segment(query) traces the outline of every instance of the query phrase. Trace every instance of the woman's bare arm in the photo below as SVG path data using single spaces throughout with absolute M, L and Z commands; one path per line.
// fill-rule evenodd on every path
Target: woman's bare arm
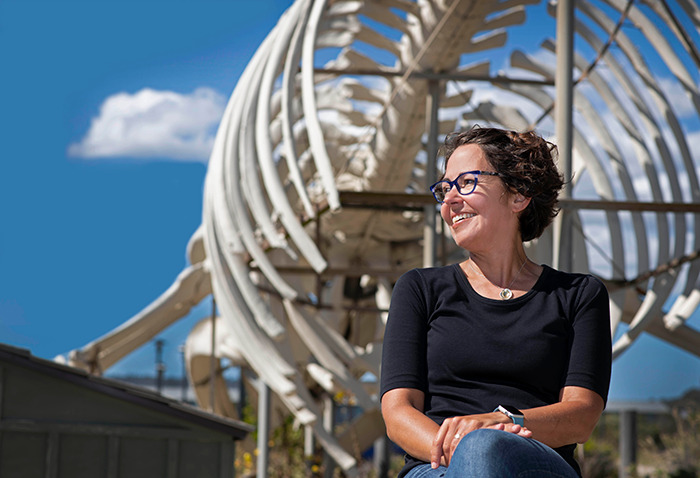
M 408 454 L 423 461 L 430 461 L 430 451 L 435 437 L 439 429 L 438 425 L 424 414 L 424 394 L 421 390 L 406 388 L 391 389 L 383 395 L 381 402 L 381 408 L 387 431 L 388 437 Z
M 382 398 L 382 411 L 389 438 L 411 456 L 424 461 L 432 463 L 434 468 L 440 464 L 448 465 L 452 454 L 460 438 L 455 438 L 454 425 L 460 426 L 463 430 L 461 437 L 476 428 L 495 428 L 528 437 L 532 435 L 530 431 L 512 423 L 504 414 L 494 413 L 447 418 L 441 427 L 424 414 L 424 393 L 416 389 L 400 388 L 387 391 Z
M 462 437 L 474 430 L 482 428 L 492 428 L 499 429 L 537 440 L 553 448 L 576 443 L 584 443 L 590 436 L 604 408 L 604 401 L 596 392 L 580 387 L 569 386 L 561 390 L 559 402 L 546 406 L 522 410 L 525 418 L 525 428 L 513 424 L 507 416 L 499 412 L 450 417 L 444 420 L 436 436 L 431 453 L 432 463 L 442 460 L 449 464 L 452 455 Z
M 559 402 L 551 405 L 531 409 L 523 411 L 526 427 L 533 432 L 533 438 L 553 448 L 575 443 L 583 443 L 588 440 L 598 421 L 604 409 L 604 400 L 597 393 L 582 387 L 569 386 L 562 389 Z
M 382 410 L 389 438 L 411 456 L 424 461 L 432 463 L 435 468 L 438 464 L 449 465 L 452 454 L 463 436 L 477 428 L 492 428 L 499 429 L 537 440 L 553 448 L 575 443 L 583 443 L 588 439 L 604 409 L 604 401 L 596 392 L 580 387 L 565 387 L 560 393 L 560 402 L 542 407 L 524 410 L 525 428 L 513 424 L 508 417 L 499 412 L 453 417 L 448 418 L 439 426 L 424 414 L 424 393 L 418 390 L 405 388 L 393 389 L 383 395 L 382 402 Z

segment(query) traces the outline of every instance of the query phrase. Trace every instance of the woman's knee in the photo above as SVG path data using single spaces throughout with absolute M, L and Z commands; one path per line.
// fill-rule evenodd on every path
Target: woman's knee
M 576 476 L 578 474 L 555 451 L 541 444 L 530 438 L 525 438 L 505 431 L 489 429 L 480 429 L 469 433 L 461 440 L 452 457 L 446 478 L 472 478 L 495 477 L 499 478 L 521 476 L 525 473 L 530 473 L 529 476 L 556 477 Z
M 460 442 L 458 446 L 457 451 L 461 448 L 465 448 L 464 452 L 475 453 L 479 456 L 490 456 L 494 454 L 499 454 L 509 448 L 514 441 L 518 439 L 517 435 L 500 430 L 488 429 L 477 429 L 466 435 Z
M 517 441 L 523 438 L 505 431 L 489 429 L 478 429 L 467 434 L 460 442 L 451 459 L 447 477 L 463 478 L 504 477 L 510 476 L 509 464 L 512 450 L 517 447 Z

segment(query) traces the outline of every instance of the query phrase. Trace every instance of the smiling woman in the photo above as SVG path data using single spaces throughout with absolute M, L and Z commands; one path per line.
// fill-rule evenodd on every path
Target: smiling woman
M 401 477 L 490 477 L 519 476 L 528 472 L 543 476 L 580 476 L 580 470 L 572 455 L 576 443 L 586 442 L 605 406 L 610 381 L 611 363 L 608 294 L 601 282 L 589 275 L 564 273 L 528 260 L 522 242 L 539 237 L 557 213 L 557 194 L 564 183 L 551 154 L 556 148 L 534 133 L 519 133 L 493 128 L 476 128 L 448 137 L 445 147 L 445 174 L 431 189 L 441 206 L 441 214 L 457 245 L 469 252 L 469 258 L 458 264 L 410 271 L 401 277 L 394 288 L 384 341 L 381 382 L 382 411 L 390 438 L 409 454 Z
M 480 174 L 498 176 L 506 188 L 533 203 L 524 204 L 524 212 L 519 217 L 519 225 L 522 242 L 528 242 L 540 236 L 558 213 L 557 205 L 559 192 L 563 186 L 563 179 L 554 162 L 553 154 L 557 147 L 533 132 L 518 133 L 492 128 L 482 128 L 476 127 L 462 134 L 454 134 L 447 137 L 443 150 L 447 164 L 454 155 L 453 162 L 463 155 L 456 154 L 460 146 L 473 145 L 480 146 L 474 150 L 477 155 L 483 156 L 492 171 Z M 474 177 L 474 188 L 479 179 Z

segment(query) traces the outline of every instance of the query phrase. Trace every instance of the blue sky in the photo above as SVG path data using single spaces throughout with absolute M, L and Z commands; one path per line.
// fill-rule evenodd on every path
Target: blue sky
M 0 342 L 28 349 L 34 354 L 47 359 L 80 347 L 129 319 L 165 291 L 186 264 L 185 247 L 201 221 L 202 192 L 209 146 L 223 107 L 252 54 L 290 2 L 277 0 L 74 1 L 3 0 L 0 4 L 0 135 L 3 147 L 0 201 L 3 228 L 0 234 Z M 700 384 L 700 359 L 644 336 L 614 366 L 611 399 L 643 399 L 672 397 Z M 162 333 L 168 375 L 180 376 L 182 370 L 178 348 L 195 322 L 211 313 L 208 299 L 183 320 Z M 112 368 L 110 374 L 149 374 L 154 372 L 155 348 L 152 341 Z

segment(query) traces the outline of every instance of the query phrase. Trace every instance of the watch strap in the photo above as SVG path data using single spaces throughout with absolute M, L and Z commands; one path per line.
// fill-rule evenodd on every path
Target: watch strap
M 511 406 L 507 406 L 499 405 L 493 412 L 500 412 L 504 414 L 510 418 L 514 423 L 523 427 L 524 427 L 524 415 L 516 408 Z

